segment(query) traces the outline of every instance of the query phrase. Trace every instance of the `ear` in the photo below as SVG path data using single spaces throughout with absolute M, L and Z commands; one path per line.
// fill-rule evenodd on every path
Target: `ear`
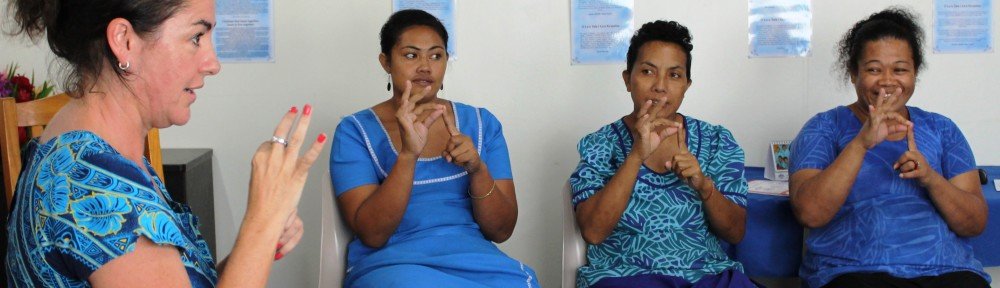
M 850 73 L 850 80 L 852 84 L 857 84 L 857 73 Z
M 132 25 L 128 20 L 121 18 L 114 18 L 108 25 L 106 31 L 106 38 L 113 57 L 119 62 L 126 62 L 131 61 L 136 57 L 133 57 L 137 51 L 139 38 L 133 29 Z
M 631 92 L 630 73 L 631 72 L 627 70 L 623 70 L 622 73 L 622 77 L 627 90 L 627 92 Z
M 390 67 L 389 58 L 386 54 L 382 53 L 380 53 L 378 58 L 379 58 L 380 65 L 381 65 L 385 73 L 389 74 L 390 72 Z
M 685 89 L 685 90 L 689 89 L 691 85 L 694 82 L 689 78 L 688 77 L 687 83 Z

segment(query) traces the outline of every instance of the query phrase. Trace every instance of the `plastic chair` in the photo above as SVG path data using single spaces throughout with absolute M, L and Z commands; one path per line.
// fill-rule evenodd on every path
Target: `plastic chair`
M 322 201 L 322 214 L 320 264 L 320 276 L 319 287 L 341 287 L 345 275 L 347 251 L 347 246 L 353 238 L 353 234 L 349 227 L 343 222 L 336 202 L 329 172 L 320 178 L 323 178 L 321 187 Z
M 586 244 L 582 237 L 580 230 L 575 219 L 575 212 L 571 200 L 572 194 L 572 190 L 567 183 L 562 191 L 563 221 L 562 272 L 562 288 L 572 288 L 576 287 L 576 281 L 577 269 L 587 263 L 586 256 Z

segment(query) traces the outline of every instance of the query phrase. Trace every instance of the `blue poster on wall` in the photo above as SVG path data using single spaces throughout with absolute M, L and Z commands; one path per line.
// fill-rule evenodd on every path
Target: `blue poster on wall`
M 216 26 L 213 33 L 213 40 L 218 57 L 221 62 L 273 62 L 273 33 L 272 0 L 216 0 Z
M 812 17 L 811 2 L 807 0 L 749 0 L 749 57 L 806 57 L 810 52 L 812 29 L 811 23 Z
M 634 29 L 634 0 L 571 0 L 571 64 L 591 64 L 614 63 L 619 64 L 625 62 L 630 38 Z
M 425 11 L 438 18 L 445 27 L 448 33 L 449 39 L 447 44 L 448 48 L 448 57 L 450 61 L 457 60 L 457 51 L 455 43 L 456 36 L 454 27 L 455 23 L 455 0 L 393 0 L 393 12 L 409 9 L 416 9 Z
M 936 0 L 934 15 L 934 52 L 939 53 L 981 53 L 992 52 L 992 6 L 990 0 Z

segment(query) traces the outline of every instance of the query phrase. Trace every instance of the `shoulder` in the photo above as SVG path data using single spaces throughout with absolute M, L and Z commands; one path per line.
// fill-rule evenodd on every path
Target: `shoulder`
M 957 129 L 957 125 L 948 117 L 938 113 L 927 111 L 917 107 L 907 106 L 909 112 L 910 112 L 911 120 L 914 120 L 915 124 L 918 125 L 925 123 L 935 130 L 944 130 Z
M 621 120 L 616 120 L 616 121 L 601 127 L 597 130 L 584 136 L 579 142 L 578 147 L 581 151 L 591 147 L 597 147 L 612 146 L 611 144 L 619 139 L 622 131 L 628 129 Z
M 501 124 L 496 115 L 486 108 L 469 105 L 461 102 L 451 101 L 453 108 L 461 117 L 472 117 L 483 124 L 489 126 L 498 126 Z
M 684 115 L 685 126 L 689 132 L 694 131 L 698 136 L 710 141 L 726 146 L 734 145 L 739 148 L 735 138 L 730 130 L 722 125 L 718 125 L 686 115 Z

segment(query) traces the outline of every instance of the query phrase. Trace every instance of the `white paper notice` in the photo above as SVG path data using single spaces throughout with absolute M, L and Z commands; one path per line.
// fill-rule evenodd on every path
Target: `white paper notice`
M 393 0 L 393 12 L 408 9 L 412 9 L 423 10 L 436 17 L 441 21 L 449 35 L 448 46 L 449 61 L 457 60 L 457 50 L 455 44 L 456 35 L 454 27 L 455 23 L 455 0 Z
M 804 57 L 809 55 L 812 32 L 811 20 L 812 20 L 811 4 L 810 0 L 749 0 L 749 57 Z
M 625 62 L 630 39 L 634 29 L 634 17 L 633 13 L 634 1 L 630 0 L 571 0 L 571 63 L 576 64 L 588 64 L 611 63 L 621 64 Z
M 272 4 L 271 0 L 216 0 L 216 28 L 214 28 L 213 37 L 218 58 L 223 62 L 273 62 L 273 31 Z
M 992 6 L 990 0 L 935 0 L 934 52 L 938 53 L 979 53 L 992 52 Z
M 789 188 L 788 183 L 789 182 L 783 181 L 757 180 L 753 180 L 748 182 L 749 193 L 769 195 L 784 196 L 788 196 L 788 192 Z

